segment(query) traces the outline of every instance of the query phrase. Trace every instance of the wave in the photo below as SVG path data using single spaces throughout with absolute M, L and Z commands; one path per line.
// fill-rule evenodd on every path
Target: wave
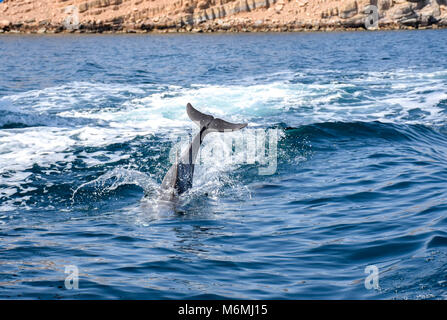
M 152 135 L 145 137 L 120 136 L 121 140 L 106 138 L 115 131 L 105 129 L 81 128 L 66 131 L 62 128 L 54 128 L 50 131 L 45 126 L 29 132 L 0 134 L 1 148 L 0 157 L 4 159 L 0 168 L 4 189 L 25 189 L 29 179 L 23 178 L 23 173 L 31 170 L 37 174 L 42 174 L 48 171 L 56 172 L 68 167 L 73 174 L 82 174 L 91 170 L 107 171 L 98 178 L 87 180 L 73 195 L 90 194 L 94 186 L 94 194 L 99 197 L 124 185 L 132 185 L 140 187 L 147 193 L 147 180 L 151 188 L 155 183 L 159 183 L 172 161 L 172 150 L 178 143 L 179 139 L 165 139 Z M 349 152 L 366 148 L 373 150 L 365 153 L 370 159 L 371 166 L 390 166 L 396 154 L 394 147 L 406 148 L 407 156 L 420 158 L 414 163 L 427 164 L 432 160 L 445 162 L 442 147 L 447 147 L 447 136 L 441 129 L 418 125 L 403 125 L 375 122 L 328 122 L 292 127 L 280 122 L 270 128 L 279 129 L 278 154 L 277 164 L 279 172 L 285 172 L 313 157 L 315 151 L 321 155 L 336 150 Z M 248 132 L 232 133 L 230 139 L 222 139 L 221 135 L 205 140 L 196 171 L 196 188 L 197 194 L 206 193 L 218 200 L 222 191 L 233 187 L 238 179 L 243 179 L 247 184 L 254 179 L 263 179 L 256 174 L 260 167 L 266 167 L 258 159 L 250 165 L 247 161 L 248 151 L 244 149 L 237 153 L 232 148 L 237 141 L 247 139 Z M 86 134 L 94 136 L 98 142 L 86 149 L 82 140 Z M 10 158 L 11 151 L 18 150 L 20 143 L 23 149 L 20 157 Z M 132 166 L 132 170 L 120 167 L 126 163 Z M 425 146 L 437 146 L 425 151 Z M 261 150 L 256 149 L 256 154 L 262 154 Z M 188 141 L 179 141 L 184 146 Z M 399 156 L 400 161 L 406 160 Z M 179 132 L 180 136 L 187 134 Z M 63 140 L 64 135 L 68 140 Z
M 147 154 L 147 159 L 159 163 L 177 138 L 186 136 L 196 129 L 186 115 L 185 104 L 190 102 L 201 110 L 232 121 L 249 123 L 249 129 L 279 128 L 282 133 L 279 148 L 281 160 L 295 165 L 310 157 L 313 151 L 336 147 L 342 150 L 362 146 L 393 143 L 446 146 L 447 72 L 411 73 L 407 71 L 383 72 L 351 72 L 346 75 L 330 70 L 312 70 L 321 76 L 322 82 L 310 81 L 307 72 L 276 74 L 266 82 L 265 78 L 247 78 L 235 83 L 220 85 L 196 84 L 181 86 L 165 84 L 129 84 L 86 82 L 73 82 L 58 86 L 0 97 L 0 173 L 5 188 L 16 188 L 23 173 L 31 171 L 36 167 L 46 170 L 59 170 L 64 166 L 83 166 L 87 168 L 120 164 L 130 158 L 145 152 L 145 144 L 158 151 L 159 155 Z M 216 177 L 222 177 L 222 172 L 232 171 L 234 167 L 215 160 L 209 161 L 206 168 L 215 169 Z M 445 156 L 440 150 L 436 156 L 431 150 L 429 154 L 439 160 Z M 241 170 L 251 170 L 245 166 Z
M 144 192 L 146 194 L 153 194 L 159 186 L 148 174 L 134 170 L 121 167 L 118 167 L 103 174 L 97 178 L 91 181 L 83 183 L 74 190 L 71 199 L 72 204 L 83 202 L 96 202 L 118 189 L 124 186 L 132 185 L 140 187 Z
M 65 117 L 91 119 L 106 121 L 116 127 L 136 128 L 149 127 L 158 130 L 165 128 L 182 127 L 188 126 L 188 119 L 184 111 L 187 101 L 205 111 L 219 116 L 266 125 L 272 122 L 288 121 L 288 125 L 293 126 L 325 122 L 379 121 L 388 123 L 433 125 L 445 123 L 446 117 L 447 86 L 446 81 L 447 73 L 443 71 L 428 73 L 398 70 L 393 72 L 351 72 L 347 75 L 343 75 L 336 71 L 326 70 L 321 72 L 325 79 L 320 82 L 310 82 L 306 80 L 309 76 L 304 72 L 293 74 L 288 73 L 267 77 L 271 81 L 267 83 L 257 78 L 248 78 L 240 83 L 221 85 L 195 84 L 184 86 L 178 86 L 167 84 L 126 84 L 87 82 L 74 82 L 58 86 L 0 97 L 0 111 L 44 113 Z M 318 71 L 312 70 L 313 76 Z
M 314 142 L 322 142 L 330 140 L 342 140 L 353 139 L 361 141 L 376 140 L 372 143 L 381 143 L 387 141 L 421 143 L 435 143 L 447 146 L 447 136 L 445 133 L 446 126 L 436 127 L 432 127 L 419 124 L 402 124 L 384 123 L 377 121 L 371 122 L 328 122 L 318 123 L 296 127 L 288 127 L 283 123 L 279 124 L 279 127 L 282 127 L 288 137 L 305 137 Z
M 92 125 L 101 126 L 105 125 L 105 122 L 97 122 L 87 119 L 82 119 L 71 117 L 65 117 L 53 115 L 45 113 L 23 113 L 19 112 L 3 111 L 0 120 L 0 129 L 16 129 L 36 127 L 42 127 L 46 126 L 51 127 L 74 127 Z

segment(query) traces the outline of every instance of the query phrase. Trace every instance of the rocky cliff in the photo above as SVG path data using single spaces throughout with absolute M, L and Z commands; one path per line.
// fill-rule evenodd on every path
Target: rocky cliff
M 201 32 L 293 31 L 314 30 L 329 31 L 343 29 L 379 29 L 430 28 L 447 27 L 447 0 L 272 0 L 38 0 L 4 0 L 0 5 L 0 33 L 26 32 L 31 33 L 78 32 L 82 33 L 99 32 Z M 369 9 L 365 10 L 368 5 L 376 6 Z

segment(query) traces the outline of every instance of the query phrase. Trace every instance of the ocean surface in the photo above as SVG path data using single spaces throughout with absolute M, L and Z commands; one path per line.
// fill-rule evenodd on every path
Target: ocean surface
M 0 298 L 5 299 L 337 299 L 447 299 L 447 30 L 426 31 L 201 35 L 116 35 L 0 36 Z M 192 188 L 171 207 L 162 208 L 157 200 L 158 188 L 178 148 L 183 148 L 197 129 L 186 115 L 185 106 L 189 102 L 198 109 L 233 122 L 249 122 L 248 128 L 236 133 L 213 133 L 206 137 Z M 75 285 L 74 270 L 78 271 L 78 289 Z

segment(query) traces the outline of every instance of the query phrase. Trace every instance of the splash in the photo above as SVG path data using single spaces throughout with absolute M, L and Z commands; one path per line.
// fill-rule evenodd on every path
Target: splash
M 134 185 L 142 188 L 146 195 L 150 195 L 156 192 L 158 185 L 149 175 L 135 170 L 118 167 L 106 173 L 91 181 L 84 183 L 75 189 L 71 198 L 71 201 L 73 205 L 80 199 L 93 197 L 96 200 L 101 199 L 122 186 L 129 185 Z

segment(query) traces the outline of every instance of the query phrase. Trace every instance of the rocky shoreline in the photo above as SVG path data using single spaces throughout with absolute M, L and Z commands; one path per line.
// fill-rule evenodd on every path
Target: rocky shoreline
M 145 24 L 137 25 L 127 25 L 119 23 L 81 24 L 75 29 L 68 29 L 63 25 L 44 24 L 37 26 L 31 26 L 20 24 L 14 24 L 4 25 L 0 30 L 0 34 L 56 34 L 60 33 L 91 34 L 98 33 L 111 34 L 136 33 L 140 34 L 145 33 L 234 33 L 257 32 L 263 33 L 274 32 L 329 32 L 352 31 L 404 30 L 413 30 L 440 29 L 447 28 L 447 24 L 439 24 L 425 25 L 414 24 L 404 25 L 395 23 L 395 24 L 380 25 L 378 28 L 368 29 L 364 26 L 364 23 L 353 24 L 327 25 L 309 25 L 298 23 L 278 24 L 256 23 L 245 22 L 232 24 L 215 22 L 217 23 L 206 23 L 198 25 L 185 25 L 179 24 L 174 26 Z
M 298 32 L 321 31 L 403 30 L 447 28 L 447 0 L 350 0 L 346 1 L 328 0 L 204 0 L 197 1 L 185 0 L 79 0 L 44 0 L 37 6 L 30 0 L 5 0 L 0 6 L 0 33 L 5 34 L 17 33 L 30 34 L 81 33 L 188 33 L 239 32 Z M 372 23 L 374 19 L 373 12 L 364 10 L 372 5 L 377 10 L 376 25 Z

